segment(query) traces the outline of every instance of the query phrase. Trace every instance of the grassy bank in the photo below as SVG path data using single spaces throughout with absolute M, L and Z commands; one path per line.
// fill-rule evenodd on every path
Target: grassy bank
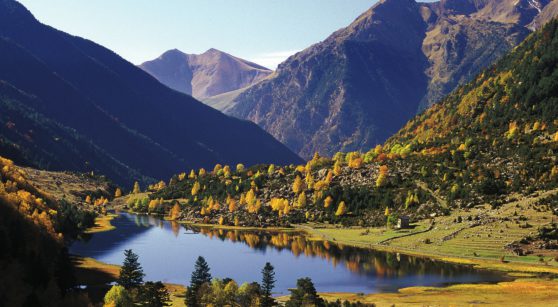
M 552 306 L 557 304 L 558 300 L 558 281 L 527 279 L 529 280 L 519 280 L 491 285 L 483 284 L 474 285 L 468 284 L 450 286 L 442 288 L 424 287 L 417 287 L 405 288 L 396 293 L 382 293 L 378 294 L 362 295 L 351 293 L 329 293 L 319 294 L 324 298 L 331 301 L 339 300 L 359 301 L 366 303 L 372 303 L 378 306 L 469 306 L 483 305 L 504 306 Z
M 372 228 L 344 228 L 328 225 L 301 225 L 297 227 L 306 230 L 313 238 L 326 240 L 341 244 L 428 257 L 451 262 L 476 265 L 483 268 L 507 271 L 532 272 L 546 272 L 558 274 L 557 250 L 541 250 L 533 249 L 531 255 L 521 256 L 514 254 L 512 250 L 505 247 L 512 242 L 516 242 L 528 236 L 536 236 L 537 228 L 551 223 L 552 215 L 547 211 L 539 210 L 536 204 L 540 199 L 544 198 L 547 194 L 541 194 L 507 203 L 498 208 L 492 208 L 488 205 L 480 206 L 469 209 L 457 209 L 447 216 L 440 216 L 427 220 L 420 221 L 414 224 L 412 229 L 396 230 L 384 227 Z M 510 217 L 506 221 L 500 217 Z
M 92 227 L 86 230 L 85 233 L 90 234 L 108 231 L 114 230 L 115 228 L 116 227 L 111 224 L 111 220 L 118 216 L 119 215 L 113 214 L 107 214 L 109 215 L 102 216 L 98 216 L 95 220 L 95 226 Z
M 116 281 L 119 275 L 120 270 L 120 266 L 103 263 L 92 258 L 88 258 L 77 256 L 73 256 L 72 259 L 76 275 L 76 280 L 78 284 L 87 286 L 87 292 L 92 302 L 97 303 L 102 302 L 105 294 L 110 288 L 109 284 Z M 184 295 L 186 290 L 184 286 L 173 284 L 165 284 L 170 294 L 170 298 L 173 306 L 184 306 Z

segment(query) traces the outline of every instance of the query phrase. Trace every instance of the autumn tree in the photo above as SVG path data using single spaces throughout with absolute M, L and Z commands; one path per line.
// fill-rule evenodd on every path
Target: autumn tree
M 92 202 L 91 196 L 89 195 L 87 195 L 85 199 L 85 201 L 87 204 L 91 204 Z
M 133 190 L 132 193 L 135 194 L 141 193 L 141 190 L 138 182 L 136 181 L 134 184 Z
M 268 307 L 275 306 L 276 302 L 272 296 L 272 292 L 276 282 L 274 268 L 268 261 L 264 267 L 262 271 L 262 293 L 261 304 L 260 306 L 264 307 Z
M 199 192 L 201 188 L 200 183 L 196 181 L 193 186 L 191 192 L 192 196 L 196 196 Z
M 171 220 L 175 220 L 179 218 L 181 211 L 180 206 L 178 202 L 176 202 L 172 208 L 170 212 L 170 218 Z
M 379 171 L 379 175 L 376 181 L 376 185 L 377 187 L 381 187 L 385 185 L 387 182 L 388 171 L 388 167 L 385 165 L 381 165 Z
M 244 172 L 245 168 L 244 164 L 239 163 L 238 165 L 237 163 L 236 170 L 236 171 L 240 173 Z
M 337 216 L 343 216 L 346 212 L 347 211 L 345 202 L 343 201 L 342 200 L 339 204 L 335 214 Z
M 307 198 L 306 199 L 306 195 L 303 191 L 299 196 L 297 202 L 299 208 L 302 208 L 306 206 Z
M 293 183 L 292 188 L 293 192 L 296 194 L 298 194 L 305 190 L 304 183 L 302 179 L 297 175 Z
M 122 196 L 122 192 L 120 188 L 117 188 L 114 195 L 116 199 L 117 198 L 118 198 Z
M 138 288 L 143 282 L 143 278 L 145 275 L 141 266 L 138 260 L 138 255 L 133 252 L 133 251 L 129 249 L 124 251 L 125 258 L 122 266 L 120 270 L 119 279 L 118 277 L 117 283 L 127 289 Z
M 337 160 L 334 165 L 333 170 L 333 174 L 337 176 L 339 176 L 341 174 L 342 170 L 342 162 L 339 160 Z
M 325 208 L 329 208 L 333 202 L 333 198 L 331 196 L 327 196 L 327 197 L 324 201 L 324 206 Z
M 275 166 L 274 164 L 270 164 L 268 168 L 268 175 L 272 175 L 275 171 Z M 557 134 L 558 136 L 558 133 Z
M 194 179 L 196 178 L 196 174 L 194 170 L 192 169 L 188 177 L 190 179 Z
M 126 307 L 130 307 L 134 306 L 129 293 L 123 286 L 117 285 L 113 285 L 110 289 L 104 296 L 104 302 L 105 306 Z
M 236 200 L 233 198 L 229 196 L 228 199 L 228 206 L 229 212 L 233 213 L 237 208 Z

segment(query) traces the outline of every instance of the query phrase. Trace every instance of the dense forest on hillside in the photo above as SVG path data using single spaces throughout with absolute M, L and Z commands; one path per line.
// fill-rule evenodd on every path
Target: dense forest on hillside
M 399 216 L 409 215 L 414 220 L 445 213 L 456 207 L 464 208 L 486 203 L 496 207 L 515 198 L 541 190 L 549 190 L 558 187 L 558 168 L 555 153 L 558 149 L 558 69 L 558 21 L 553 21 L 543 29 L 530 36 L 525 42 L 496 64 L 483 72 L 472 82 L 460 88 L 441 103 L 418 116 L 383 146 L 378 146 L 368 152 L 337 153 L 332 159 L 316 156 L 305 165 L 280 167 L 269 165 L 261 165 L 245 169 L 242 164 L 235 167 L 217 165 L 211 173 L 201 170 L 175 176 L 167 183 L 163 182 L 148 188 L 153 192 L 148 198 L 130 197 L 129 208 L 142 212 L 168 213 L 174 218 L 232 225 L 285 225 L 309 221 L 341 223 L 349 225 L 393 225 Z
M 25 170 L 15 165 L 12 161 L 0 157 L 0 243 L 2 247 L 0 253 L 0 296 L 3 306 L 86 306 L 89 300 L 86 296 L 77 291 L 70 259 L 64 244 L 74 238 L 87 228 L 93 226 L 96 214 L 92 209 L 71 204 L 64 200 L 60 200 L 32 184 Z

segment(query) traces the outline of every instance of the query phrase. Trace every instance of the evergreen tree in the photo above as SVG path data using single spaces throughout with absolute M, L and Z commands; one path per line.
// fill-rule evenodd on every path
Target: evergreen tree
M 261 306 L 264 307 L 275 306 L 276 303 L 272 296 L 272 291 L 276 282 L 274 268 L 268 261 L 264 267 L 262 271 L 262 291 Z
M 324 300 L 319 297 L 312 281 L 310 278 L 302 278 L 297 280 L 297 288 L 291 290 L 291 296 L 289 300 L 286 304 L 286 307 L 311 306 L 315 306 L 318 307 L 325 306 Z
M 138 255 L 131 250 L 125 250 L 125 259 L 122 267 L 120 271 L 120 275 L 117 283 L 127 289 L 134 288 L 140 286 L 143 282 L 143 278 L 145 275 L 140 264 L 138 260 Z
M 205 259 L 201 256 L 196 260 L 194 271 L 191 276 L 190 285 L 187 289 L 185 302 L 188 307 L 194 307 L 201 306 L 198 297 L 198 291 L 203 284 L 208 284 L 211 282 L 211 278 L 210 269 Z
M 170 296 L 168 291 L 162 282 L 158 281 L 159 282 L 146 282 L 142 287 L 139 293 L 138 297 L 139 305 L 146 307 L 159 307 L 170 306 Z

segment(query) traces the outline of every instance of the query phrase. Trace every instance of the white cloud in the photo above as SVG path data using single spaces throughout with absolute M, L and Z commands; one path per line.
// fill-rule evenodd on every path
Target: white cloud
M 300 50 L 292 50 L 290 51 L 282 51 L 266 53 L 259 54 L 254 57 L 250 59 L 250 61 L 271 69 L 275 70 L 279 64 L 286 60 L 287 58 L 296 53 Z

